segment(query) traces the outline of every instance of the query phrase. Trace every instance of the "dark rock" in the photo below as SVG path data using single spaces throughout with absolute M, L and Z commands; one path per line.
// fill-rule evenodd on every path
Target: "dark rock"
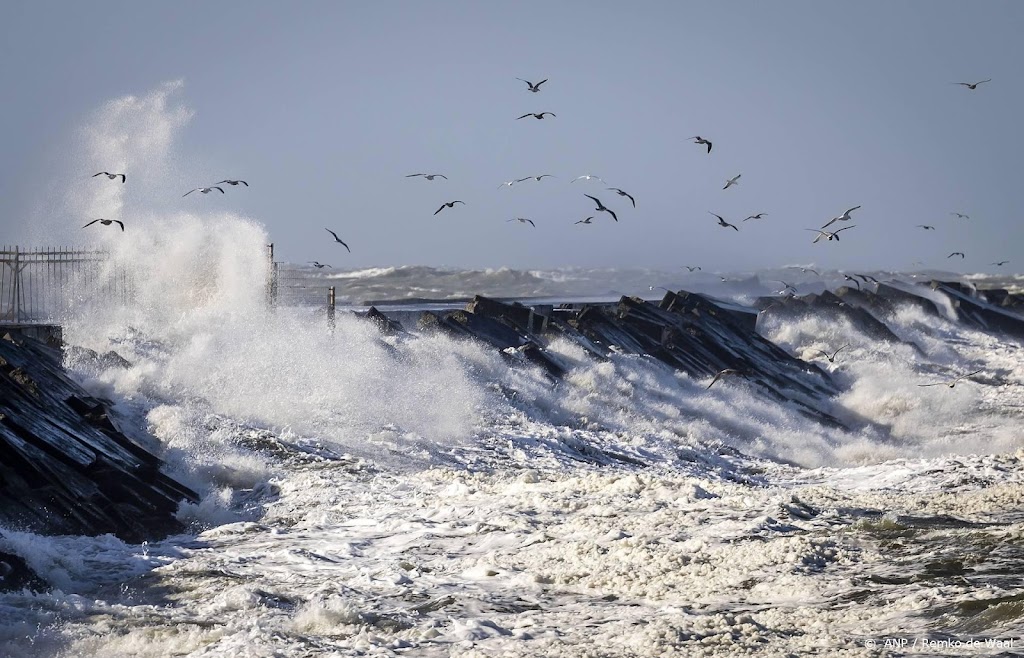
M 0 592 L 12 592 L 26 589 L 36 592 L 42 592 L 49 588 L 47 583 L 36 574 L 35 574 L 22 557 L 0 550 Z
M 0 428 L 0 526 L 22 529 L 43 534 L 112 534 L 132 543 L 184 530 L 174 515 L 181 500 L 198 501 L 197 494 L 160 472 L 161 460 L 120 431 L 111 419 L 104 403 L 88 394 L 62 371 L 60 350 L 10 332 L 0 343 Z

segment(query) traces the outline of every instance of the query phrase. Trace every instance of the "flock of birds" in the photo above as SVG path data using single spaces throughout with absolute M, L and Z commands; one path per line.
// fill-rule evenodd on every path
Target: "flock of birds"
M 853 229 L 855 224 L 827 230 L 833 224 L 851 221 L 853 212 L 862 207 L 857 205 L 830 219 L 819 228 L 804 229 L 816 233 L 812 243 L 823 241 L 839 241 L 841 231 Z M 245 180 L 226 179 L 209 186 L 197 187 L 185 193 L 183 197 L 198 192 L 205 195 L 215 191 L 225 194 L 222 185 L 249 187 Z M 617 213 L 602 202 L 597 196 L 583 194 L 595 204 L 593 212 L 608 214 L 615 223 L 619 221 Z M 504 181 L 498 188 L 507 188 L 531 180 L 539 182 L 546 178 L 556 178 L 551 174 L 542 174 Z M 923 386 L 947 385 L 951 389 L 960 381 L 982 372 L 976 371 L 947 381 L 918 385 Z M 733 375 L 745 376 L 742 370 L 726 369 L 717 373 L 707 387 L 709 389 L 723 377 Z M 105 227 L 116 223 L 123 232 L 125 228 L 122 220 L 99 218 L 86 223 L 83 228 L 99 223 Z M 557 119 L 555 112 L 544 111 L 523 113 L 517 120 L 531 117 L 541 121 L 549 116 Z M 439 179 L 448 180 L 446 175 L 438 173 L 412 173 L 405 178 L 422 178 L 428 181 Z M 712 153 L 713 141 L 699 135 L 691 137 L 694 144 L 705 147 L 707 156 Z M 433 212 L 435 216 L 447 209 L 453 209 L 457 205 L 466 205 L 465 201 L 458 199 L 444 202 Z M 635 210 L 637 204 L 634 196 L 619 187 L 605 187 L 617 195 L 628 199 Z M 716 219 L 719 226 L 739 232 L 739 227 L 718 214 L 708 211 Z M 120 178 L 121 184 L 126 184 L 127 174 L 102 171 L 92 177 L 105 176 L 112 181 Z M 515 78 L 526 83 L 528 92 L 539 93 L 547 78 L 535 83 L 522 78 Z M 831 353 L 815 349 L 830 363 L 835 363 L 838 353 L 850 346 L 846 344 Z M 572 179 L 570 183 L 581 181 L 596 181 L 608 185 L 603 179 L 593 174 L 585 174 Z M 992 82 L 991 78 L 975 82 L 952 82 L 973 91 L 981 84 Z M 351 248 L 331 228 L 325 228 L 335 242 L 351 253 Z M 725 180 L 723 191 L 739 185 L 741 173 Z M 536 228 L 536 224 L 531 218 L 515 217 L 505 221 L 526 224 Z M 744 217 L 743 222 L 763 219 L 769 213 L 760 212 Z M 786 286 L 779 294 L 796 294 L 796 287 L 784 281 L 778 281 Z M 573 222 L 577 225 L 589 225 L 594 222 L 595 214 Z M 951 215 L 960 220 L 970 220 L 970 215 L 952 211 Z M 877 279 L 866 275 L 854 274 L 865 282 L 878 283 Z M 862 282 L 844 273 L 844 279 L 855 284 L 859 290 Z M 330 268 L 329 264 L 311 261 L 311 265 L 317 269 Z M 915 226 L 929 232 L 937 229 L 933 225 L 919 224 Z M 965 257 L 964 252 L 954 251 L 946 258 Z M 685 265 L 688 272 L 701 271 L 701 266 Z M 1008 259 L 990 263 L 995 266 L 1004 266 Z M 811 268 L 800 267 L 801 271 L 819 274 Z

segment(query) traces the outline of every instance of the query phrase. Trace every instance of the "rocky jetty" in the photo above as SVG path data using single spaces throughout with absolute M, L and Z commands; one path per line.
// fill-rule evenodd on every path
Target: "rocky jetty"
M 752 308 L 687 291 L 667 292 L 659 302 L 624 296 L 618 303 L 563 305 L 525 305 L 476 296 L 462 310 L 421 312 L 414 321 L 419 331 L 443 331 L 453 336 L 480 341 L 500 351 L 505 358 L 539 365 L 556 383 L 566 368 L 545 346 L 556 336 L 572 340 L 600 360 L 614 352 L 650 356 L 697 379 L 710 381 L 717 372 L 727 369 L 738 371 L 747 384 L 803 415 L 831 425 L 843 425 L 831 413 L 832 401 L 839 390 L 828 371 L 796 358 L 757 333 L 761 322 L 771 318 L 793 319 L 806 314 L 818 314 L 845 320 L 876 341 L 904 342 L 888 325 L 900 306 L 913 305 L 929 315 L 960 321 L 970 326 L 1014 338 L 1024 337 L 1024 298 L 1004 291 L 977 291 L 959 284 L 936 282 L 916 285 L 897 282 L 885 282 L 857 288 L 847 286 L 817 294 L 759 299 Z M 399 322 L 372 308 L 366 316 L 386 333 L 404 330 Z
M 197 502 L 197 494 L 161 472 L 161 459 L 117 429 L 104 402 L 89 395 L 63 371 L 61 349 L 11 330 L 0 336 L 0 527 L 46 534 L 112 534 L 131 543 L 156 538 L 184 530 L 174 515 L 181 500 Z

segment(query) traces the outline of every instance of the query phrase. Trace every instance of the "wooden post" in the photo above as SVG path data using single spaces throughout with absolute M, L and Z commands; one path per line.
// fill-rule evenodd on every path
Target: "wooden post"
M 335 287 L 331 285 L 328 289 L 328 302 L 327 309 L 328 325 L 332 331 L 335 327 L 335 314 L 336 300 Z

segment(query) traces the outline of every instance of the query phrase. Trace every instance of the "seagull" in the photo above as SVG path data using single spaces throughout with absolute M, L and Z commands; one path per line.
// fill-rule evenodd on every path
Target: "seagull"
M 213 190 L 219 190 L 223 195 L 224 191 L 220 186 L 212 186 L 210 187 L 201 187 L 191 190 L 183 195 L 183 197 L 188 195 L 194 192 L 198 191 L 204 194 L 208 194 Z
M 1008 260 L 1003 260 L 997 262 L 991 263 L 991 265 L 998 266 L 1002 266 L 1009 262 Z
M 520 78 L 515 79 L 525 82 L 528 86 L 528 91 L 536 93 L 540 91 L 540 86 L 546 82 L 547 82 L 547 78 L 535 84 L 527 80 Z
M 611 210 L 603 205 L 601 201 L 595 197 L 585 194 L 585 196 L 593 200 L 597 204 L 596 211 L 600 211 L 609 213 L 617 223 L 617 215 Z
M 533 179 L 539 182 L 546 177 L 556 177 L 549 174 L 545 174 L 537 176 L 528 176 L 524 178 L 514 180 L 515 183 L 523 182 L 528 180 Z
M 528 222 L 531 226 L 536 227 L 535 223 L 531 220 L 527 218 L 516 217 L 512 219 L 506 220 L 508 222 L 517 221 L 524 224 Z
M 707 144 L 707 153 L 710 153 L 712 149 L 712 142 L 705 139 L 700 136 L 695 136 L 690 138 L 696 141 L 693 143 L 700 144 Z
M 247 182 L 243 180 L 223 180 L 218 182 L 218 184 L 228 184 L 234 186 L 241 184 L 247 187 L 249 186 Z
M 322 264 L 316 261 L 312 261 L 311 263 L 315 268 L 320 269 L 327 267 L 327 268 L 331 268 L 332 266 L 328 264 Z
M 574 224 L 592 224 L 593 216 L 589 216 L 584 219 L 574 222 Z
M 510 181 L 504 181 L 501 185 L 500 184 L 498 189 L 499 189 L 503 187 L 510 187 L 514 185 L 517 181 L 516 180 L 512 180 Z
M 975 83 L 957 82 L 950 84 L 954 84 L 964 86 L 971 90 L 975 90 L 978 85 L 991 81 L 991 79 L 986 79 Z
M 843 230 L 845 230 L 856 227 L 854 225 L 838 229 L 833 232 L 829 232 L 817 229 L 804 229 L 817 232 L 819 235 L 811 242 L 816 243 L 823 237 L 830 241 L 834 239 L 838 242 L 839 238 L 838 234 Z
M 935 230 L 935 227 L 930 225 L 916 225 L 916 227 L 919 227 L 925 230 Z
M 723 369 L 716 373 L 710 384 L 707 386 L 706 390 L 711 388 L 717 381 L 723 377 L 730 375 L 738 375 L 743 376 L 743 372 L 737 369 Z
M 343 246 L 351 253 L 351 250 L 348 245 L 339 238 L 335 232 L 329 229 L 325 228 L 333 236 L 335 241 Z
M 811 272 L 820 277 L 820 273 L 818 271 L 811 268 L 807 268 L 798 266 L 792 266 L 787 269 L 799 269 L 803 273 Z
M 718 224 L 723 227 L 730 227 L 737 231 L 739 229 L 734 225 L 725 221 L 723 217 L 715 213 L 707 211 L 718 219 Z
M 834 363 L 837 354 L 844 349 L 851 345 L 847 344 L 839 348 L 834 352 L 830 356 L 830 354 L 822 350 L 814 350 L 820 353 L 826 357 L 829 363 Z
M 727 179 L 726 184 L 722 189 L 727 189 L 731 186 L 738 185 L 738 180 L 741 176 L 741 174 L 737 174 L 736 176 L 730 179 Z
M 702 270 L 701 266 L 691 266 L 687 265 L 685 266 L 684 266 L 689 272 L 700 271 Z
M 957 255 L 961 257 L 963 259 L 965 258 L 965 254 L 962 252 L 952 252 L 948 257 L 947 255 L 947 259 Z
M 582 179 L 588 181 L 594 179 L 600 181 L 604 183 L 603 179 L 597 176 L 586 174 L 588 175 L 583 175 L 574 179 L 571 183 Z
M 791 290 L 795 293 L 798 292 L 796 288 L 793 285 L 781 280 L 772 280 L 781 283 L 783 283 L 785 287 L 784 288 L 782 292 L 784 292 L 787 290 Z
M 618 188 L 609 187 L 605 189 L 617 192 L 621 196 L 626 197 L 630 199 L 634 208 L 636 207 L 635 200 L 633 196 L 622 190 Z
M 99 221 L 103 226 L 108 226 L 114 223 L 118 224 L 121 228 L 122 231 L 124 231 L 124 226 L 123 222 L 119 220 L 101 219 L 94 219 L 81 228 L 85 228 Z
M 859 291 L 861 288 L 861 283 L 855 278 L 845 274 L 843 275 L 845 280 L 853 282 L 856 286 Z
M 431 181 L 438 177 L 448 180 L 447 177 L 442 174 L 436 174 L 416 173 L 418 174 L 407 175 L 404 177 L 415 177 L 422 176 L 427 180 Z
M 109 179 L 113 180 L 117 178 L 117 177 L 121 177 L 123 185 L 126 181 L 126 175 L 122 173 L 111 173 L 104 171 L 95 174 L 91 177 L 96 177 L 102 175 L 106 175 Z
M 825 228 L 833 223 L 839 221 L 848 221 L 852 219 L 850 213 L 860 208 L 862 206 L 856 206 L 846 211 L 840 216 L 834 217 L 821 227 Z
M 447 202 L 443 203 L 441 207 L 440 207 L 435 211 L 434 215 L 436 215 L 442 211 L 445 207 L 449 208 L 453 208 L 455 204 L 461 204 L 465 205 L 464 201 L 458 200 Z
M 762 213 L 757 213 L 757 214 L 746 217 L 743 221 L 747 221 L 751 219 L 753 219 L 757 220 L 761 219 L 767 215 L 767 213 L 760 212 Z
M 959 219 L 970 219 L 969 215 L 957 212 L 951 212 L 950 214 L 958 218 Z
M 558 116 L 551 112 L 542 112 L 540 113 L 527 113 L 521 116 L 516 119 L 517 120 L 531 116 L 532 116 L 536 119 L 541 120 L 547 115 L 552 115 L 550 116 L 554 117 Z
M 954 388 L 956 384 L 961 380 L 972 376 L 982 372 L 982 370 L 978 370 L 971 373 L 959 376 L 949 381 L 932 383 L 924 384 L 917 384 L 922 387 L 928 386 L 945 385 L 950 388 Z
M 861 278 L 865 283 L 869 282 L 877 284 L 879 283 L 877 279 L 869 275 L 866 275 L 854 273 L 854 276 Z

